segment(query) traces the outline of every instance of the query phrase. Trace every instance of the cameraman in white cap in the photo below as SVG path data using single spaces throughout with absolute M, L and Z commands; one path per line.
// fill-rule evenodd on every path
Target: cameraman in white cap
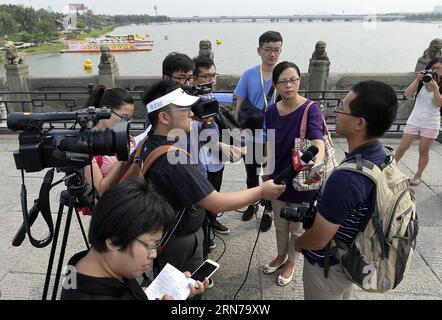
M 189 270 L 194 271 L 203 261 L 203 236 L 202 225 L 205 218 L 205 210 L 216 213 L 234 210 L 256 202 L 262 199 L 275 199 L 285 190 L 285 186 L 276 185 L 270 180 L 255 188 L 236 192 L 223 193 L 217 192 L 205 176 L 197 169 L 197 165 L 192 163 L 192 159 L 184 152 L 179 152 L 180 159 L 184 158 L 185 162 L 173 163 L 169 161 L 170 153 L 161 157 L 153 164 L 145 178 L 151 182 L 155 188 L 171 205 L 177 213 L 184 211 L 182 217 L 164 249 L 163 253 L 157 258 L 157 273 L 168 263 L 183 271 Z M 187 95 L 175 81 L 163 80 L 151 87 L 149 91 L 144 95 L 149 118 L 152 128 L 142 154 L 143 161 L 156 148 L 163 145 L 174 145 L 180 139 L 185 138 L 191 129 L 193 113 L 191 108 L 200 98 Z

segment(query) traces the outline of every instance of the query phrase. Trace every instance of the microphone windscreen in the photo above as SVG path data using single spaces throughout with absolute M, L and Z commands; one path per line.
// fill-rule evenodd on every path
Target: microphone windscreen
M 314 145 L 311 145 L 303 154 L 301 157 L 301 160 L 305 163 L 307 163 L 311 161 L 312 159 L 319 151 L 318 147 Z

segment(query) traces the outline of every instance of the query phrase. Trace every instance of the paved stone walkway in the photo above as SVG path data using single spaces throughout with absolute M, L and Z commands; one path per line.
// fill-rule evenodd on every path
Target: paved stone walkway
M 18 248 L 11 246 L 11 241 L 22 220 L 20 205 L 20 172 L 16 170 L 12 153 L 18 146 L 17 135 L 0 135 L 0 284 L 3 299 L 40 299 L 43 287 L 50 247 L 39 249 L 32 247 L 27 240 Z M 385 294 L 374 294 L 356 290 L 355 299 L 442 299 L 442 173 L 440 167 L 442 160 L 442 144 L 435 143 L 432 148 L 429 165 L 423 177 L 424 182 L 415 189 L 418 201 L 418 213 L 420 221 L 420 229 L 416 253 L 410 270 L 407 276 L 398 288 Z M 215 286 L 204 295 L 204 299 L 232 299 L 244 280 L 253 246 L 256 238 L 260 220 L 255 218 L 247 222 L 241 221 L 241 213 L 229 212 L 220 217 L 220 221 L 231 228 L 231 234 L 222 236 L 224 243 L 218 238 L 214 239 L 217 246 L 209 257 L 216 260 L 222 254 L 225 242 L 226 250 L 220 262 L 221 267 L 214 276 Z M 238 295 L 239 299 L 257 300 L 266 299 L 303 299 L 302 272 L 302 258 L 297 262 L 294 280 L 285 287 L 277 287 L 276 280 L 278 274 L 266 275 L 262 274 L 262 266 L 272 260 L 276 255 L 276 245 L 274 225 L 271 230 L 260 235 L 252 261 L 248 280 Z M 229 191 L 242 190 L 245 186 L 245 171 L 242 164 L 233 164 L 226 167 L 222 190 Z M 85 248 L 77 222 L 74 218 L 71 228 L 66 257 Z M 44 172 L 27 174 L 26 182 L 28 187 L 28 207 L 38 194 Z M 418 146 L 416 142 L 401 162 L 400 166 L 410 177 L 417 166 Z M 54 221 L 58 207 L 59 195 L 64 186 L 60 185 L 52 191 L 51 204 Z M 345 139 L 335 139 L 337 155 L 341 160 L 346 149 Z M 36 237 L 46 232 L 43 222 L 38 220 L 31 230 Z M 399 139 L 385 139 L 384 142 L 394 148 L 398 146 Z M 83 217 L 83 223 L 88 227 L 89 217 Z M 263 212 L 261 208 L 257 217 Z

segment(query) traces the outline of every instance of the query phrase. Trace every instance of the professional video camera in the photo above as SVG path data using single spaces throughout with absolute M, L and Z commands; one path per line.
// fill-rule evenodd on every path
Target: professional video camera
M 23 219 L 23 223 L 17 232 L 12 243 L 16 247 L 20 246 L 27 235 L 32 245 L 38 248 L 43 248 L 52 243 L 43 293 L 43 300 L 47 297 L 64 207 L 68 209 L 63 237 L 53 289 L 52 299 L 56 298 L 72 215 L 75 210 L 87 249 L 89 248 L 87 238 L 77 209 L 86 206 L 92 210 L 93 190 L 84 179 L 81 169 L 92 162 L 93 155 L 117 155 L 119 160 L 128 160 L 130 148 L 129 131 L 129 122 L 121 121 L 111 129 L 97 130 L 90 130 L 102 119 L 107 119 L 111 117 L 111 109 L 90 107 L 76 112 L 46 113 L 10 113 L 7 119 L 7 127 L 13 131 L 22 131 L 19 136 L 19 149 L 13 153 L 17 169 L 22 170 L 21 202 Z M 30 172 L 40 171 L 46 168 L 53 168 L 46 172 L 39 195 L 30 211 L 27 208 L 27 194 L 23 171 Z M 66 184 L 67 190 L 61 191 L 60 202 L 55 229 L 52 219 L 49 194 L 51 189 L 62 182 Z M 36 239 L 32 236 L 31 227 L 36 220 L 40 212 L 48 227 L 48 235 L 42 239 Z M 70 130 L 66 129 L 55 128 L 54 123 L 63 121 L 75 121 Z M 52 184 L 55 168 L 60 172 L 65 173 L 65 177 Z
M 430 82 L 437 77 L 437 72 L 435 70 L 431 69 L 426 69 L 422 72 L 423 76 L 423 81 L 428 83 L 429 82 Z
M 130 148 L 129 137 L 129 123 L 121 120 L 113 129 L 91 130 L 100 119 L 107 119 L 111 117 L 111 109 L 90 107 L 76 112 L 34 113 L 12 113 L 8 115 L 7 122 L 8 128 L 13 131 L 21 131 L 19 138 L 19 149 L 13 153 L 17 169 L 22 169 L 28 172 L 34 172 L 53 167 L 60 168 L 81 168 L 90 163 L 94 155 L 117 155 L 119 160 L 128 160 Z M 74 120 L 75 122 L 71 129 L 55 129 L 52 123 L 59 121 L 67 121 Z M 44 128 L 43 123 L 50 123 L 49 128 Z M 78 123 L 80 129 L 75 129 Z
M 286 207 L 281 209 L 280 213 L 280 217 L 286 220 L 294 222 L 299 222 L 303 223 L 303 229 L 310 229 L 314 222 L 317 210 L 316 207 L 316 200 L 310 204 L 306 204 L 305 206 L 301 206 L 296 208 L 292 208 Z
M 217 100 L 213 97 L 212 90 L 212 86 L 211 82 L 206 84 L 203 84 L 199 86 L 193 87 L 183 87 L 183 89 L 187 94 L 200 97 L 200 100 L 192 106 L 192 111 L 197 118 L 204 120 L 216 116 L 219 112 L 219 105 Z

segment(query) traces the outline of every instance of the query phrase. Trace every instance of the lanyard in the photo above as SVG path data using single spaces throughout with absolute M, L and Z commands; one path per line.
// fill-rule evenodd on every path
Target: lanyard
M 263 66 L 261 63 L 260 68 L 260 75 L 261 83 L 263 94 L 265 105 L 266 109 L 268 106 L 267 94 L 264 86 L 263 71 Z M 273 103 L 277 102 L 276 101 L 276 96 L 273 92 Z

